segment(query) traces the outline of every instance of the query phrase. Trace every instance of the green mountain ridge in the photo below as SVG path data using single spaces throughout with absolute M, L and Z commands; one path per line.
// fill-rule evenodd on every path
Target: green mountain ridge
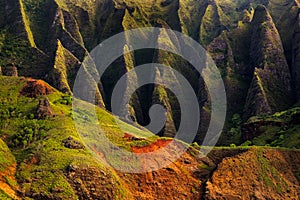
M 1 128 L 0 151 L 0 198 L 5 199 L 127 199 L 203 199 L 230 198 L 234 196 L 238 198 L 247 197 L 265 198 L 271 196 L 275 198 L 297 198 L 299 194 L 299 162 L 300 150 L 255 147 L 215 148 L 204 158 L 199 157 L 201 154 L 200 147 L 196 144 L 191 145 L 188 149 L 179 159 L 157 171 L 137 174 L 133 173 L 125 173 L 114 169 L 108 165 L 118 161 L 110 152 L 115 150 L 113 146 L 109 151 L 93 151 L 99 155 L 97 156 L 87 149 L 79 136 L 72 117 L 78 117 L 83 120 L 91 120 L 88 111 L 82 110 L 75 111 L 75 116 L 72 116 L 71 97 L 56 90 L 43 81 L 18 77 L 0 76 L 0 83 L 1 92 L 0 97 Z M 115 118 L 111 114 L 100 108 L 96 108 L 99 122 L 108 139 L 115 145 L 128 151 L 137 152 L 146 152 L 155 148 L 160 148 L 159 143 L 168 143 L 171 138 L 160 138 L 150 133 L 127 124 L 120 122 L 124 133 L 114 122 Z M 228 190 L 227 185 L 223 185 L 224 175 L 234 184 L 240 184 L 240 180 L 246 183 L 251 180 L 252 185 L 246 184 L 243 188 L 235 187 Z M 173 152 L 166 151 L 162 160 L 168 159 Z M 281 118 L 296 112 L 292 111 L 288 113 L 282 113 L 277 117 Z M 150 162 L 159 163 L 159 160 L 145 160 L 145 165 Z M 248 178 L 241 176 L 241 173 L 252 174 Z M 237 179 L 232 173 L 236 174 L 241 178 Z M 251 188 L 255 186 L 256 192 Z
M 76 73 L 85 57 L 97 44 L 109 37 L 124 30 L 141 27 L 154 26 L 174 29 L 187 34 L 208 48 L 221 71 L 225 84 L 229 101 L 227 123 L 224 135 L 230 130 L 230 120 L 235 114 L 239 114 L 245 121 L 254 115 L 270 114 L 287 109 L 295 103 L 297 99 L 298 80 L 297 43 L 292 42 L 297 36 L 299 6 L 297 1 L 219 1 L 205 1 L 196 2 L 188 0 L 176 1 L 117 1 L 103 0 L 83 2 L 70 0 L 66 1 L 42 0 L 37 1 L 21 0 L 10 2 L 1 8 L 2 18 L 0 22 L 1 32 L 0 43 L 1 51 L 0 58 L 2 67 L 14 63 L 18 68 L 18 73 L 23 76 L 44 79 L 61 91 L 71 93 Z M 158 52 L 134 53 L 134 66 L 150 62 L 157 62 L 170 65 L 181 72 L 190 82 L 197 93 L 200 88 L 205 88 L 202 78 L 192 70 L 191 66 L 180 58 L 158 50 Z M 103 76 L 97 92 L 97 101 L 100 106 L 110 110 L 110 100 L 111 92 L 118 79 L 127 71 L 128 59 L 122 58 L 112 64 L 109 71 Z M 152 86 L 138 91 L 133 102 L 139 102 L 140 106 L 132 106 L 131 116 L 140 124 L 144 125 L 149 122 L 148 108 L 155 102 L 142 97 L 152 95 L 156 91 Z M 170 123 L 175 127 L 179 127 L 180 119 L 172 94 L 168 92 L 165 102 L 168 109 Z M 206 91 L 202 90 L 198 97 L 204 118 L 209 118 L 209 113 L 204 112 L 209 108 L 209 99 L 201 97 L 207 96 Z M 221 141 L 220 144 L 237 143 L 243 142 L 241 138 L 237 141 L 230 141 Z M 206 131 L 205 125 L 200 124 L 199 135 Z M 176 42 L 172 36 L 166 36 L 171 43 Z M 264 5 L 266 9 L 262 6 L 255 7 L 260 4 Z M 157 96 L 161 96 L 164 92 L 160 89 L 162 93 Z M 201 139 L 196 140 L 201 143 Z
M 299 38 L 299 0 L 152 0 L 148 1 L 140 0 L 0 0 L 0 199 L 298 199 L 300 176 L 299 168 L 300 128 L 299 89 L 300 85 Z M 176 96 L 167 88 L 157 85 L 148 85 L 139 89 L 132 95 L 128 106 L 127 117 L 134 120 L 135 124 L 126 124 L 127 119 L 120 119 L 117 125 L 111 112 L 111 94 L 117 81 L 126 73 L 138 66 L 146 63 L 158 63 L 170 66 L 184 76 L 189 82 L 197 95 L 201 114 L 201 120 L 195 141 L 179 159 L 157 171 L 138 174 L 131 174 L 115 170 L 112 166 L 121 160 L 112 154 L 116 149 L 108 144 L 92 146 L 79 136 L 74 123 L 76 117 L 82 125 L 87 121 L 98 122 L 109 140 L 116 146 L 127 151 L 139 154 L 152 152 L 164 148 L 175 134 L 180 124 L 181 111 Z M 204 159 L 198 156 L 208 147 L 200 147 L 208 127 L 211 115 L 211 100 L 204 80 L 187 61 L 177 55 L 157 49 L 145 49 L 125 54 L 112 63 L 99 82 L 93 78 L 99 74 L 94 63 L 88 68 L 81 65 L 91 50 L 107 38 L 126 30 L 152 26 L 176 30 L 188 35 L 205 47 L 215 62 L 222 76 L 226 90 L 228 105 L 226 122 L 217 146 Z M 97 119 L 92 118 L 88 110 L 72 110 L 72 91 L 77 72 L 82 67 L 88 80 L 81 83 L 86 91 L 92 86 L 96 86 Z M 163 105 L 168 112 L 165 126 L 157 136 L 141 127 L 149 123 L 149 108 L 154 104 Z M 180 40 L 174 35 L 161 31 L 157 44 L 180 49 Z M 148 77 L 159 82 L 166 80 L 173 84 L 179 83 L 175 75 L 158 69 Z M 156 166 L 173 156 L 174 151 L 166 151 L 162 158 L 142 160 L 141 165 L 151 164 Z M 140 81 L 138 75 L 126 80 L 127 89 Z M 93 134 L 94 129 L 84 126 L 85 135 Z M 131 38 L 126 38 L 125 53 L 130 48 Z M 80 103 L 90 106 L 83 97 Z M 130 97 L 125 90 L 120 96 Z M 90 138 L 89 142 L 96 143 L 96 138 Z M 179 148 L 187 145 L 180 141 Z M 142 33 L 143 39 L 147 41 L 147 35 Z

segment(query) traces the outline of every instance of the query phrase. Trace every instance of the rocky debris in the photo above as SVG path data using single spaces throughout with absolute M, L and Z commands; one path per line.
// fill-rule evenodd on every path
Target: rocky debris
M 46 83 L 44 81 L 40 80 L 31 79 L 27 79 L 27 82 L 20 92 L 20 96 L 21 95 L 32 98 L 36 98 L 39 96 L 43 96 L 48 95 L 54 92 L 54 89 Z
M 52 117 L 53 117 L 53 110 L 51 108 L 50 103 L 48 98 L 43 98 L 45 99 L 41 99 L 39 102 L 38 108 L 36 112 L 36 118 L 39 119 L 46 119 Z
M 70 184 L 75 191 L 79 199 L 90 200 L 100 199 L 102 200 L 121 199 L 122 194 L 120 194 L 119 187 L 120 183 L 114 178 L 112 172 L 108 172 L 96 167 L 88 167 L 70 166 L 68 171 L 66 172 L 66 176 Z
M 149 199 L 153 200 L 158 199 L 172 199 L 176 200 L 187 199 L 201 199 L 201 195 L 202 193 L 201 189 L 204 185 L 205 182 L 201 180 L 201 182 L 195 175 L 194 177 L 194 172 L 199 169 L 199 165 L 203 164 L 199 159 L 199 161 L 188 153 L 184 153 L 180 158 L 169 165 L 157 171 L 139 174 L 130 174 L 118 172 L 118 174 L 122 180 L 123 180 L 127 187 L 129 186 L 129 191 L 132 193 L 133 199 L 142 199 L 144 200 Z M 155 161 L 149 161 L 152 162 L 159 162 L 159 160 Z
M 85 148 L 83 144 L 80 142 L 76 140 L 71 136 L 66 139 L 62 141 L 65 147 L 71 149 L 83 149 Z
M 7 76 L 18 77 L 18 70 L 16 66 L 14 65 L 8 65 L 4 67 L 2 67 L 1 72 L 3 76 Z
M 253 148 L 239 155 L 232 157 L 224 158 L 212 175 L 207 184 L 203 198 L 208 200 L 217 199 L 298 199 L 300 192 L 299 182 L 297 180 L 295 170 L 300 168 L 299 161 L 300 152 L 298 151 L 291 152 L 282 150 L 270 149 L 261 149 Z M 290 163 L 296 162 L 293 166 Z

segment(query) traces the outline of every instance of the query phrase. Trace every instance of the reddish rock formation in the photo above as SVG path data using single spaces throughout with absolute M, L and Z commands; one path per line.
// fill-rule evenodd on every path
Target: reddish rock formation
M 46 95 L 50 94 L 54 92 L 54 89 L 46 83 L 45 82 L 40 80 L 29 79 L 28 78 L 27 83 L 22 89 L 20 92 L 21 95 L 32 98 L 36 98 L 38 96 L 42 95 Z
M 228 158 L 224 158 L 208 182 L 206 188 L 206 193 L 203 199 L 213 200 L 214 199 L 290 199 L 298 199 L 300 194 L 299 180 L 296 178 L 299 171 L 300 163 L 299 161 L 300 151 L 289 151 L 265 149 L 256 149 L 254 148 L 240 155 Z

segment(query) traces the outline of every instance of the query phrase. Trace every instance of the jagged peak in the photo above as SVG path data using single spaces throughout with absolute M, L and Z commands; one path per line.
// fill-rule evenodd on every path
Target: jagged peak
M 254 16 L 251 24 L 252 28 L 252 33 L 250 53 L 250 66 L 254 73 L 252 83 L 250 87 L 247 99 L 246 108 L 250 110 L 253 106 L 256 115 L 267 113 L 272 113 L 283 110 L 289 107 L 293 102 L 291 86 L 291 77 L 289 67 L 285 56 L 281 38 L 271 16 L 266 7 L 262 5 L 258 5 L 255 10 Z M 268 107 L 271 109 L 266 109 Z
M 263 5 L 259 4 L 255 9 L 253 18 L 252 22 L 255 24 L 260 24 L 264 22 L 269 21 L 271 22 L 272 20 L 272 18 L 266 7 Z
M 257 67 L 264 68 L 270 66 L 273 64 L 283 63 L 278 67 L 287 71 L 289 70 L 287 64 L 281 39 L 278 31 L 269 12 L 268 11 L 265 6 L 259 4 L 255 10 L 253 19 L 251 24 L 252 28 L 252 33 L 251 54 L 250 56 L 253 62 L 249 64 L 253 67 Z
M 267 94 L 265 89 L 264 86 L 261 75 L 262 69 L 256 68 L 255 69 L 253 77 L 247 97 L 244 112 L 244 116 L 243 116 L 245 120 L 249 119 L 250 117 L 264 114 L 268 114 L 272 113 L 272 110 L 269 104 L 268 97 L 269 99 L 269 94 Z

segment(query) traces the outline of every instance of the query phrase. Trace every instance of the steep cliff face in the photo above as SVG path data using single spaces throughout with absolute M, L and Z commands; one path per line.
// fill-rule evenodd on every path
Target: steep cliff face
M 160 138 L 147 131 L 141 130 L 136 127 L 120 122 L 124 131 L 115 124 L 115 117 L 103 109 L 95 107 L 98 119 L 95 123 L 101 123 L 101 127 L 107 137 L 115 146 L 111 145 L 108 150 L 98 151 L 95 144 L 94 155 L 83 144 L 74 125 L 74 117 L 78 117 L 86 132 L 91 132 L 86 126 L 87 121 L 92 121 L 91 113 L 84 109 L 75 110 L 72 116 L 71 97 L 56 90 L 43 81 L 38 80 L 14 77 L 0 76 L 0 114 L 0 199 L 7 199 L 77 199 L 88 200 L 99 199 L 181 199 L 252 198 L 262 199 L 266 198 L 279 199 L 283 198 L 296 199 L 299 195 L 299 183 L 300 151 L 275 148 L 260 147 L 214 148 L 206 157 L 202 157 L 202 150 L 207 151 L 195 143 L 188 147 L 187 151 L 178 159 L 167 166 L 153 172 L 136 174 L 118 171 L 108 165 L 120 161 L 113 154 L 117 147 L 139 154 L 153 152 L 163 148 L 164 153 L 160 156 L 150 159 L 146 158 L 142 165 L 154 164 L 159 166 L 161 160 L 169 160 L 174 154 L 174 149 L 164 149 L 172 140 L 171 138 Z M 277 126 L 280 120 L 288 120 L 285 124 L 294 124 L 292 132 L 279 137 L 273 145 L 290 142 L 289 147 L 299 148 L 299 136 L 300 108 L 276 115 L 277 123 L 264 123 L 268 126 Z M 160 102 L 168 106 L 165 89 L 161 94 L 165 94 Z M 186 144 L 176 141 L 176 148 L 184 148 Z M 279 124 L 276 134 L 284 134 Z M 91 137 L 92 142 L 98 143 Z M 266 129 L 272 132 L 275 129 Z M 158 73 L 156 78 L 161 77 Z
M 264 6 L 258 6 L 255 10 L 254 16 L 251 24 L 252 26 L 252 33 L 250 57 L 250 68 L 254 69 L 254 77 L 252 81 L 252 85 L 250 86 L 245 109 L 245 118 L 262 114 L 267 114 L 286 109 L 293 103 L 293 97 L 291 85 L 291 76 L 284 52 L 280 36 L 272 20 L 272 18 Z M 253 100 L 258 102 L 252 103 Z
M 300 98 L 300 82 L 299 84 L 300 74 L 299 70 L 300 68 L 300 52 L 299 48 L 300 42 L 300 16 L 298 13 L 298 15 L 295 32 L 294 31 L 293 37 L 293 41 L 292 48 L 293 46 L 292 53 L 292 75 L 295 86 L 294 86 L 296 93 L 296 97 L 299 102 Z
M 164 0 L 157 1 L 109 0 L 84 1 L 70 0 L 65 1 L 53 0 L 22 0 L 6 1 L 2 0 L 0 12 L 0 66 L 13 65 L 17 66 L 19 75 L 45 79 L 61 91 L 71 93 L 74 80 L 81 63 L 91 50 L 102 41 L 111 36 L 122 31 L 140 27 L 155 26 L 178 30 L 190 36 L 205 46 L 211 54 L 220 70 L 225 82 L 228 99 L 228 116 L 225 133 L 229 131 L 232 127 L 231 119 L 237 114 L 243 116 L 245 121 L 251 116 L 283 110 L 293 103 L 293 95 L 298 93 L 298 30 L 299 5 L 297 1 L 287 0 L 226 1 Z M 201 98 L 207 96 L 204 83 L 199 78 L 199 74 L 194 71 L 190 65 L 178 56 L 162 51 L 147 50 L 134 52 L 128 57 L 124 56 L 113 63 L 104 75 L 101 80 L 91 80 L 93 85 L 98 84 L 97 99 L 98 104 L 110 110 L 111 93 L 119 78 L 128 71 L 128 66 L 132 68 L 145 63 L 156 62 L 168 65 L 177 70 L 187 78 L 198 95 L 199 103 L 202 108 L 203 118 L 209 120 L 209 98 Z M 136 93 L 130 109 L 130 117 L 139 123 L 144 125 L 149 122 L 148 109 L 152 104 L 153 86 L 145 86 Z M 169 114 L 176 128 L 180 122 L 180 109 L 174 97 L 167 90 L 168 96 L 167 101 L 170 106 Z M 156 41 L 172 46 L 176 46 L 177 40 L 174 36 L 165 35 L 165 41 Z M 254 9 L 260 4 L 265 5 L 257 8 L 254 15 Z M 199 133 L 204 131 L 206 127 L 201 127 Z
M 60 40 L 58 40 L 57 43 L 57 47 L 55 59 L 55 64 L 52 71 L 49 76 L 51 77 L 49 77 L 52 81 L 53 86 L 54 86 L 60 90 L 60 91 L 72 94 L 71 90 L 72 84 L 72 83 L 80 65 L 80 61 L 70 52 L 63 46 Z
M 1 60 L 0 65 L 15 64 L 13 65 L 19 66 L 22 62 L 22 67 L 18 69 L 22 75 L 30 76 L 35 77 L 41 77 L 49 71 L 47 62 L 50 60 L 48 56 L 37 48 L 34 40 L 32 32 L 29 26 L 29 21 L 25 11 L 24 5 L 22 1 L 2 1 L 3 6 L 1 12 L 3 16 L 0 23 L 1 25 L 0 37 L 1 43 L 0 47 L 1 49 Z M 35 65 L 34 70 L 32 70 L 31 65 Z

